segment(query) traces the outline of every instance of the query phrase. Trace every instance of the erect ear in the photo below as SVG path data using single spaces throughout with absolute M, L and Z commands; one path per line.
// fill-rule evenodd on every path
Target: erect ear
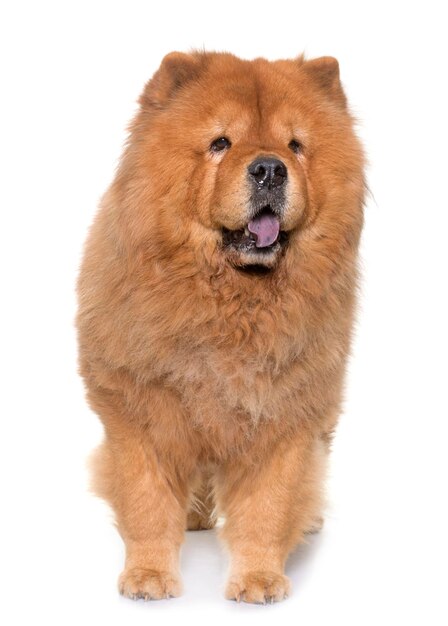
M 339 75 L 339 65 L 337 60 L 332 57 L 321 57 L 313 60 L 303 62 L 301 68 L 313 82 L 315 86 L 328 95 L 330 98 L 344 106 L 347 104 L 345 95 L 342 88 Z
M 197 77 L 202 69 L 205 58 L 205 54 L 198 52 L 194 52 L 190 54 L 179 52 L 171 52 L 164 57 L 159 68 L 152 78 L 147 83 L 139 100 L 142 107 L 148 107 L 163 108 L 164 105 L 173 98 L 178 90 L 187 83 Z

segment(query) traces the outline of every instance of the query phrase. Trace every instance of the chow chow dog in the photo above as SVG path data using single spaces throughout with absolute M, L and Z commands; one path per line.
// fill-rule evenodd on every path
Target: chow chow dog
M 105 440 L 92 459 L 95 492 L 111 503 L 126 550 L 126 563 L 119 580 L 119 592 L 130 598 L 161 599 L 180 595 L 179 554 L 185 529 L 212 529 L 218 516 L 224 520 L 219 532 L 231 555 L 226 598 L 261 603 L 283 600 L 291 590 L 283 569 L 289 552 L 322 524 L 322 486 L 326 459 L 339 412 L 356 298 L 358 244 L 363 223 L 364 159 L 339 78 L 338 62 L 333 58 L 246 61 L 226 53 L 169 53 L 143 91 L 117 173 L 103 199 L 87 240 L 78 285 L 79 301 L 78 324 L 80 365 L 90 405 L 104 424 Z

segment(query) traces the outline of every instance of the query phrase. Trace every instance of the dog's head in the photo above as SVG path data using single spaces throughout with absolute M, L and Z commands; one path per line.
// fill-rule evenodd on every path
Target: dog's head
M 238 269 L 258 268 L 274 270 L 290 250 L 299 245 L 300 234 L 313 227 L 317 237 L 329 238 L 337 232 L 358 239 L 363 190 L 362 155 L 339 79 L 338 63 L 335 59 L 326 57 L 310 61 L 299 59 L 271 62 L 261 59 L 245 61 L 228 54 L 198 53 L 172 53 L 165 57 L 159 69 L 147 85 L 140 99 L 141 109 L 132 127 L 130 142 L 121 172 L 133 201 L 127 204 L 139 213 L 138 226 L 134 227 L 142 238 L 156 237 L 172 249 L 178 246 L 208 251 Z

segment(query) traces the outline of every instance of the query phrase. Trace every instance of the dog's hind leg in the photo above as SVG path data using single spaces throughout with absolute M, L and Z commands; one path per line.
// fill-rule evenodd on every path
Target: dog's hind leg
M 187 530 L 197 530 L 210 529 L 214 527 L 217 519 L 215 505 L 215 500 L 213 490 L 213 478 L 212 473 L 208 470 L 203 470 L 198 472 L 193 485 L 188 514 L 187 519 Z

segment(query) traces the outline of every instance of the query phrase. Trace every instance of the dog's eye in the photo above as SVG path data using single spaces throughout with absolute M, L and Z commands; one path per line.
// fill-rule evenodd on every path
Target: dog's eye
M 212 142 L 210 148 L 212 152 L 219 152 L 224 150 L 230 148 L 231 144 L 230 140 L 225 137 L 221 137 Z
M 288 146 L 294 153 L 298 154 L 302 150 L 302 146 L 297 140 L 293 139 L 293 141 L 292 139 L 288 145 Z

